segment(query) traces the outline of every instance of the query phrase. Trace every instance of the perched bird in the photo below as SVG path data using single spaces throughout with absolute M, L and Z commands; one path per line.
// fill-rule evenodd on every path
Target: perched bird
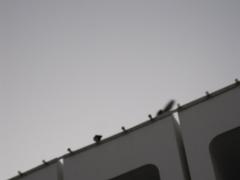
M 42 160 L 43 165 L 44 164 L 48 164 L 48 162 L 44 160 Z
M 126 128 L 123 126 L 121 128 L 123 132 L 127 132 Z
M 18 175 L 21 176 L 24 174 L 20 171 L 18 171 Z
M 175 101 L 174 100 L 170 100 L 163 109 L 161 109 L 157 112 L 156 117 L 160 116 L 161 115 L 166 112 L 170 111 L 173 107 L 175 103 Z
M 239 79 L 236 78 L 235 80 L 236 84 L 239 84 L 240 83 Z
M 48 162 L 44 160 L 42 160 L 42 163 L 46 165 L 48 164 Z
M 97 143 L 99 143 L 101 141 L 102 135 L 95 135 L 93 138 L 93 140 Z
M 154 119 L 150 113 L 148 116 L 150 120 L 154 120 Z
M 69 148 L 67 148 L 67 150 L 69 153 L 73 153 L 73 151 Z

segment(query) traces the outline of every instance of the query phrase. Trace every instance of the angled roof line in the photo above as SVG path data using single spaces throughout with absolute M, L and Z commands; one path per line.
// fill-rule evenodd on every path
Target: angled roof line
M 93 143 L 89 145 L 74 151 L 71 153 L 64 154 L 63 156 L 59 157 L 60 159 L 69 157 L 74 155 L 88 150 L 94 147 L 98 147 L 98 146 L 109 142 L 113 140 L 128 134 L 133 132 L 144 127 L 159 121 L 169 116 L 174 112 L 170 111 L 168 112 L 167 112 L 158 117 L 153 119 L 154 120 L 147 120 L 139 124 L 128 129 L 125 130 L 127 131 L 123 131 L 106 138 L 102 140 L 98 143 Z
M 190 102 L 178 107 L 177 109 L 173 110 L 173 112 L 180 112 L 192 107 L 200 103 L 207 101 L 220 95 L 229 91 L 238 87 L 240 87 L 240 83 L 236 78 L 236 82 L 225 87 L 218 90 L 214 91 L 211 93 L 206 92 L 206 95 L 192 101 L 190 101 Z
M 165 118 L 166 117 L 171 115 L 172 113 L 173 112 L 169 111 L 156 118 L 152 120 L 148 120 L 141 123 L 135 126 L 128 129 L 124 132 L 120 132 L 102 140 L 98 143 L 93 143 L 77 150 L 72 150 L 71 153 L 68 153 L 61 156 L 53 159 L 47 162 L 47 164 L 42 164 L 38 166 L 24 172 L 22 172 L 22 175 L 18 175 L 9 179 L 10 180 L 14 180 L 19 179 L 36 171 L 41 169 L 45 168 L 45 167 L 58 162 L 61 159 L 67 158 L 68 157 L 73 156 L 82 152 L 84 152 L 90 149 L 106 143 L 111 141 L 124 135 L 126 135 L 135 131 L 136 130 L 146 126 L 154 123 Z
M 59 158 L 54 158 L 54 159 L 47 161 L 45 162 L 47 163 L 44 163 L 31 169 L 21 173 L 21 175 L 17 175 L 9 179 L 10 180 L 14 180 L 22 178 L 38 170 L 42 169 L 51 165 L 58 162 L 59 160 Z
M 24 175 L 20 176 L 18 175 L 14 177 L 9 179 L 10 180 L 15 180 L 19 178 L 23 177 L 34 172 L 57 162 L 61 159 L 67 158 L 68 157 L 73 156 L 82 152 L 84 152 L 90 149 L 106 143 L 120 137 L 128 134 L 153 123 L 163 119 L 164 118 L 171 115 L 176 112 L 180 112 L 192 107 L 200 103 L 204 102 L 220 95 L 235 88 L 240 87 L 240 83 L 236 78 L 236 82 L 232 84 L 220 89 L 206 95 L 190 102 L 183 105 L 171 111 L 165 113 L 158 117 L 153 119 L 154 120 L 147 120 L 137 125 L 130 128 L 125 132 L 120 132 L 116 134 L 104 139 L 99 143 L 93 143 L 77 150 L 73 151 L 71 152 L 73 153 L 68 153 L 61 156 L 53 159 L 47 162 L 47 164 L 43 164 L 33 168 L 29 170 L 22 173 Z
M 132 127 L 129 129 L 127 129 L 127 132 L 120 132 L 105 139 L 104 139 L 99 143 L 94 143 L 79 149 L 74 151 L 71 153 L 66 154 L 58 158 L 60 158 L 60 159 L 69 157 L 74 155 L 88 150 L 99 145 L 106 143 L 115 139 L 122 136 L 132 132 L 143 127 L 147 126 L 164 118 L 176 112 L 179 112 L 187 109 L 198 104 L 211 99 L 222 94 L 235 88 L 239 86 L 240 86 L 239 80 L 238 82 L 236 79 L 236 82 L 232 84 L 220 89 L 208 94 L 205 96 L 201 97 L 186 104 L 171 111 L 167 112 L 163 114 L 159 117 L 151 121 L 152 120 L 147 120 L 137 125 Z

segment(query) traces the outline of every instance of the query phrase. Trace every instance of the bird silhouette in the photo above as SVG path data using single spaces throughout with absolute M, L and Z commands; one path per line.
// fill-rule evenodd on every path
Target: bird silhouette
M 150 120 L 154 120 L 154 119 L 151 114 L 148 115 L 149 119 Z
M 170 100 L 165 106 L 164 108 L 159 110 L 156 115 L 157 118 L 159 116 L 166 112 L 170 111 L 173 107 L 175 103 L 175 101 L 174 100 Z
M 167 104 L 163 110 L 165 112 L 170 111 L 173 107 L 175 103 L 175 101 L 174 100 L 170 100 Z
M 69 153 L 73 153 L 74 152 L 70 149 L 72 148 L 67 148 L 67 150 Z
M 121 128 L 123 132 L 127 132 L 126 128 L 123 126 Z
M 161 115 L 162 113 L 163 115 L 163 110 L 161 109 L 157 112 L 156 117 L 157 117 Z
M 95 135 L 93 138 L 93 140 L 97 143 L 99 143 L 101 141 L 102 135 Z
M 23 176 L 23 173 L 20 171 L 18 171 L 18 175 L 21 176 Z
M 46 165 L 48 164 L 48 162 L 44 160 L 42 160 L 42 163 Z

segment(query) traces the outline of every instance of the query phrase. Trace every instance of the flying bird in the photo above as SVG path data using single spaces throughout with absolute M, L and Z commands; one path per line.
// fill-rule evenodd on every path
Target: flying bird
M 160 116 L 161 115 L 166 112 L 169 112 L 173 107 L 175 103 L 175 101 L 174 100 L 170 100 L 163 109 L 161 109 L 157 112 L 156 117 Z
M 156 117 L 157 117 L 161 115 L 162 113 L 163 115 L 163 110 L 161 109 L 157 112 Z
M 170 100 L 167 104 L 163 110 L 165 112 L 166 112 L 170 111 L 173 107 L 175 103 L 175 101 L 174 100 Z

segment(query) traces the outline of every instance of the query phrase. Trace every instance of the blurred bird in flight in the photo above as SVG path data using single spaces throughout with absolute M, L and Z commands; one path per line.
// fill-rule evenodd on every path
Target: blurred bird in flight
M 175 101 L 174 100 L 170 100 L 163 109 L 161 109 L 157 112 L 156 117 L 157 117 L 163 114 L 163 113 L 171 111 L 175 103 Z

